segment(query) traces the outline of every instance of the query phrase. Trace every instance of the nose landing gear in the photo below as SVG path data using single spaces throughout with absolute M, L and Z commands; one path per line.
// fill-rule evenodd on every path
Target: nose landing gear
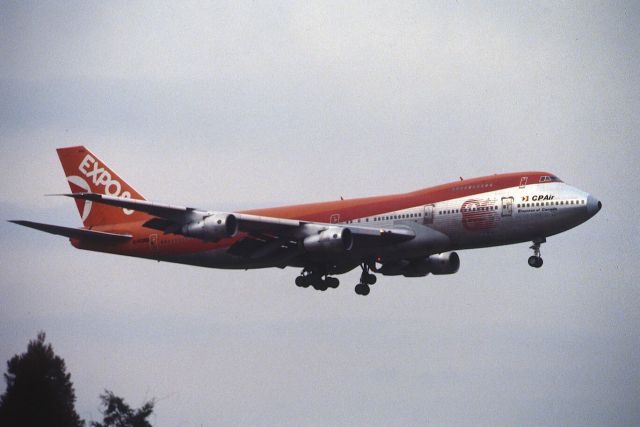
M 537 256 L 530 256 L 528 260 L 528 264 L 532 267 L 536 268 L 540 268 L 543 264 L 543 260 L 541 257 Z
M 542 267 L 543 263 L 543 259 L 541 257 L 541 253 L 540 248 L 541 244 L 546 242 L 545 238 L 540 239 L 533 240 L 533 245 L 529 248 L 534 251 L 534 255 L 529 257 L 528 263 L 531 267 L 538 268 Z

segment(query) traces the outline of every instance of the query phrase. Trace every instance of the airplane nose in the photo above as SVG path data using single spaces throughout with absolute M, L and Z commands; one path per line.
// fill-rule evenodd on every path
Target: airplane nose
M 598 199 L 591 195 L 589 195 L 587 199 L 587 210 L 590 216 L 592 216 L 596 214 L 602 208 L 602 204 Z

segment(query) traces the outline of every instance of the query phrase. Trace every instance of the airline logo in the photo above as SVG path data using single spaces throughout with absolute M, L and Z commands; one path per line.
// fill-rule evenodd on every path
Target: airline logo
M 482 200 L 472 199 L 464 202 L 461 208 L 462 218 L 462 224 L 465 229 L 469 231 L 481 231 L 494 228 L 498 225 L 499 215 L 493 200 Z
M 122 185 L 120 181 L 112 177 L 110 172 L 104 167 L 91 155 L 87 154 L 79 165 L 78 170 L 83 176 L 72 175 L 66 179 L 86 193 L 92 191 L 89 181 L 93 184 L 95 192 L 111 196 L 126 198 L 131 198 L 131 193 L 128 191 L 122 191 Z M 90 213 L 93 202 L 86 200 L 82 212 L 82 221 L 86 220 Z M 130 216 L 135 211 L 123 208 L 123 213 Z M 104 187 L 101 192 L 100 187 Z
M 555 196 L 547 194 L 548 195 L 533 195 L 531 198 L 532 201 L 542 201 L 553 200 Z M 522 196 L 522 200 L 523 202 L 527 202 L 530 200 L 529 196 Z

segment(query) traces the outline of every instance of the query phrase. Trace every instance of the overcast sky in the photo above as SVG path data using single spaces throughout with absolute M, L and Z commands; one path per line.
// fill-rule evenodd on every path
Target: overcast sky
M 54 148 L 85 144 L 150 200 L 214 209 L 231 210 L 409 191 L 465 177 L 520 170 L 547 170 L 602 200 L 605 208 L 585 225 L 551 238 L 542 248 L 545 264 L 539 271 L 527 266 L 528 244 L 460 252 L 462 265 L 458 275 L 409 279 L 381 276 L 366 299 L 352 292 L 359 272 L 342 275 L 340 288 L 322 293 L 293 286 L 297 269 L 228 272 L 79 251 L 62 238 L 0 222 L 0 367 L 43 329 L 72 374 L 80 416 L 88 420 L 99 420 L 98 396 L 106 387 L 136 406 L 152 396 L 158 399 L 152 422 L 160 426 L 193 426 L 218 424 L 289 425 L 637 425 L 640 419 L 640 307 L 637 203 L 640 124 L 640 10 L 638 3 L 400 2 L 227 2 L 0 2 L 0 219 L 27 219 L 78 227 L 81 223 L 73 202 L 43 195 L 68 191 Z

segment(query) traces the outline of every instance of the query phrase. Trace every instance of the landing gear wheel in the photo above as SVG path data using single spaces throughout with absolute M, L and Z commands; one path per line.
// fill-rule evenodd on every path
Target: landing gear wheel
M 376 283 L 377 279 L 375 275 L 370 273 L 370 268 L 368 263 L 364 262 L 361 264 L 362 272 L 359 285 L 356 287 L 356 293 L 363 295 L 367 295 L 370 292 L 369 285 L 372 285 Z M 358 292 L 358 288 L 361 284 L 364 287 L 360 287 L 361 292 Z M 364 290 L 366 286 L 366 292 Z
M 377 282 L 377 279 L 375 275 L 370 273 L 367 274 L 363 274 L 363 283 L 365 283 L 369 285 L 373 285 L 374 284 Z
M 332 277 L 326 277 L 325 280 L 325 284 L 330 288 L 337 288 L 339 285 L 339 279 Z
M 304 288 L 307 288 L 309 285 L 308 281 L 306 277 L 301 275 L 301 276 L 296 277 L 295 282 L 296 286 Z
M 538 268 L 542 267 L 543 263 L 543 259 L 541 257 L 533 256 L 532 256 L 528 258 L 528 263 L 531 267 Z
M 355 286 L 355 290 L 356 294 L 365 296 L 369 294 L 370 292 L 370 288 L 368 285 L 361 283 L 359 283 L 359 284 Z
M 325 291 L 329 288 L 324 280 L 323 281 L 321 276 L 315 275 L 311 275 L 310 277 L 311 285 L 312 285 L 314 289 L 321 291 Z
M 534 251 L 534 255 L 528 258 L 528 263 L 531 267 L 538 268 L 542 267 L 543 263 L 543 259 L 541 257 L 540 245 L 546 241 L 545 237 L 540 239 L 533 240 L 533 245 L 529 248 Z

